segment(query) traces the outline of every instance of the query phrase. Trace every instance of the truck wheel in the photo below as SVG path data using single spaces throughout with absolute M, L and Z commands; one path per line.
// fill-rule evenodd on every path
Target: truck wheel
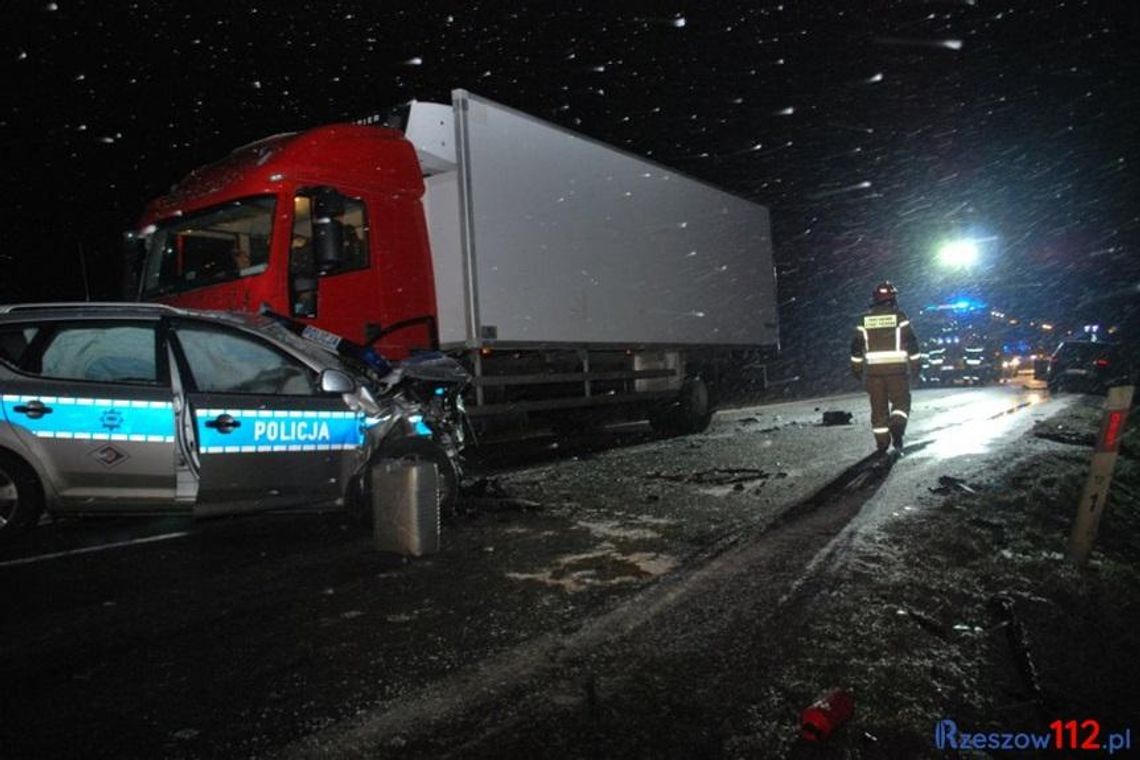
M 459 498 L 460 473 L 455 463 L 441 446 L 429 438 L 411 436 L 397 439 L 383 445 L 377 453 L 376 457 L 416 462 L 429 462 L 436 465 L 440 481 L 440 513 L 442 518 L 449 518 L 455 515 Z
M 16 456 L 0 451 L 0 542 L 8 541 L 24 532 L 36 523 L 43 509 L 43 496 L 39 481 L 32 469 Z
M 707 429 L 712 417 L 713 409 L 710 393 L 707 385 L 702 378 L 694 377 L 686 380 L 676 400 L 666 408 L 650 419 L 651 424 L 657 432 L 669 435 L 684 435 L 702 432 Z

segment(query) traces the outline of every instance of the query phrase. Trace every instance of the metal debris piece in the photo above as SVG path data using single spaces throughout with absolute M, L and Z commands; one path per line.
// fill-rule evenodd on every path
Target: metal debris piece
M 990 600 L 991 608 L 1005 628 L 1006 638 L 1008 643 L 1021 679 L 1040 715 L 1051 715 L 1051 705 L 1047 704 L 1040 682 L 1038 671 L 1030 651 L 1026 630 L 1022 622 L 1016 615 L 1013 598 L 1000 593 Z
M 938 494 L 946 494 L 954 490 L 976 495 L 977 490 L 969 485 L 962 479 L 947 475 L 943 475 L 938 478 L 939 487 L 935 488 L 927 488 L 931 493 Z
M 904 613 L 911 619 L 915 621 L 920 627 L 939 638 L 944 640 L 948 639 L 948 635 L 944 626 L 933 618 L 921 612 L 907 608 L 901 608 L 900 613 Z

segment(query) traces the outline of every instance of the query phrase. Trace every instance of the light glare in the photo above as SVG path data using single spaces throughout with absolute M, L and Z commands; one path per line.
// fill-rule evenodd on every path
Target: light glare
M 976 263 L 978 256 L 978 249 L 976 243 L 971 240 L 959 240 L 944 244 L 939 251 L 939 260 L 944 266 L 964 268 L 969 267 Z

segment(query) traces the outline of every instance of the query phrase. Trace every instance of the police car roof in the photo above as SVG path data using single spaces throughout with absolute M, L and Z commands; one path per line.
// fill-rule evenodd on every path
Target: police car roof
M 33 317 L 57 319 L 62 318 L 155 318 L 172 315 L 204 318 L 254 328 L 262 324 L 264 319 L 255 314 L 185 309 L 162 304 L 131 302 L 50 302 L 0 305 L 0 321 L 10 322 Z
M 164 304 L 139 303 L 135 302 L 43 302 L 39 303 L 4 304 L 0 306 L 0 314 L 7 314 L 18 312 L 37 311 L 35 312 L 52 311 L 102 314 L 110 311 L 120 311 L 130 313 L 178 312 L 183 311 Z

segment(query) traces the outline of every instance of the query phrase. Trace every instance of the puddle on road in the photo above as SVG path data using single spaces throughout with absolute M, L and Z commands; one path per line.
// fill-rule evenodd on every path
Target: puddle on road
M 592 587 L 637 583 L 665 574 L 678 566 L 678 560 L 670 555 L 651 552 L 622 553 L 610 545 L 604 544 L 596 551 L 559 557 L 555 559 L 551 567 L 535 573 L 507 572 L 506 577 L 515 580 L 536 582 L 572 593 Z

